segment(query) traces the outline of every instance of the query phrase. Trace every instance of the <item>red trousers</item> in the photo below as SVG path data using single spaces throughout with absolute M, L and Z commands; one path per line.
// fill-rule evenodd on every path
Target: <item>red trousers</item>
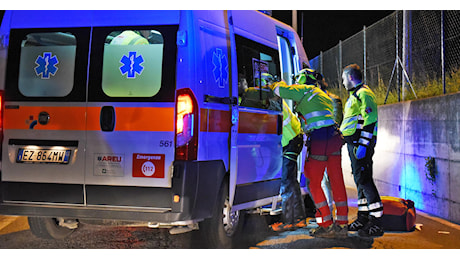
M 334 222 L 326 197 L 321 186 L 321 182 L 322 180 L 326 168 L 329 179 L 336 208 L 336 223 L 341 225 L 344 224 L 348 224 L 348 212 L 347 197 L 342 172 L 340 151 L 342 144 L 342 139 L 340 135 L 329 136 L 328 134 L 326 138 L 315 138 L 315 134 L 312 134 L 310 142 L 311 147 L 310 151 L 311 155 L 305 162 L 304 171 L 306 178 L 308 178 L 310 183 L 309 186 L 311 194 L 317 208 L 316 215 L 317 222 L 319 226 L 327 227 Z

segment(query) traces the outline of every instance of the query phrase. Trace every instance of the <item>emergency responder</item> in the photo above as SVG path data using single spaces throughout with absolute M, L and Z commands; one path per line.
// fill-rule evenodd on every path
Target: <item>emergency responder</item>
M 358 231 L 359 236 L 381 236 L 385 233 L 382 227 L 381 218 L 383 214 L 383 205 L 378 191 L 373 180 L 373 164 L 372 157 L 374 153 L 374 148 L 376 144 L 378 117 L 376 99 L 374 94 L 369 87 L 363 84 L 362 79 L 362 74 L 360 68 L 357 64 L 351 64 L 344 68 L 342 75 L 343 85 L 349 92 L 349 97 L 346 103 L 344 111 L 344 119 L 340 128 L 346 141 L 355 183 L 356 183 L 358 194 L 358 215 L 356 220 L 348 226 L 350 231 Z
M 296 77 L 296 82 L 300 84 L 288 86 L 285 82 L 279 82 L 270 86 L 274 89 L 274 93 L 282 98 L 291 99 L 296 102 L 295 111 L 299 113 L 299 117 L 304 122 L 303 128 L 308 137 L 307 142 L 307 156 L 304 168 L 304 172 L 307 178 L 310 182 L 310 190 L 317 209 L 316 214 L 316 221 L 319 226 L 318 228 L 311 230 L 310 234 L 316 237 L 347 237 L 348 212 L 347 197 L 342 174 L 340 150 L 343 144 L 343 139 L 337 127 L 333 118 L 333 109 L 332 100 L 320 88 L 315 85 L 318 73 L 310 69 L 303 69 Z M 337 211 L 335 224 L 321 185 L 325 168 L 327 167 Z
M 319 87 L 330 97 L 333 102 L 333 110 L 334 120 L 339 128 L 341 124 L 343 119 L 343 108 L 341 98 L 336 95 L 332 93 L 327 90 L 328 85 L 325 80 L 323 76 L 319 73 L 317 84 L 318 83 Z M 326 169 L 321 185 L 322 187 L 328 202 L 330 209 L 332 209 L 333 202 L 333 198 L 332 191 L 328 175 L 327 174 L 327 169 Z
M 282 144 L 283 148 L 283 155 L 282 174 L 280 192 L 282 200 L 282 209 L 284 222 L 279 222 L 272 225 L 269 227 L 274 231 L 280 231 L 291 230 L 303 227 L 307 225 L 305 217 L 305 211 L 300 190 L 300 186 L 297 180 L 297 175 L 298 171 L 297 164 L 297 160 L 298 156 L 303 149 L 304 137 L 300 122 L 296 115 L 292 112 L 287 103 L 283 99 L 282 103 L 283 115 Z

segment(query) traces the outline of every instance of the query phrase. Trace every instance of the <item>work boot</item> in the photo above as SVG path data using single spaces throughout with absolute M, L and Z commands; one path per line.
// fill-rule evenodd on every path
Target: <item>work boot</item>
M 368 222 L 369 221 L 368 218 L 364 218 L 359 216 L 358 217 L 355 221 L 348 225 L 348 231 L 357 231 L 363 228 Z
M 294 222 L 294 227 L 298 228 L 302 228 L 307 226 L 308 224 L 308 218 L 306 219 L 300 219 L 296 220 L 295 224 Z
M 269 226 L 269 227 L 272 231 L 279 232 L 294 230 L 294 228 L 293 224 L 284 223 L 282 222 L 278 222 Z
M 336 238 L 336 234 L 335 229 L 333 224 L 329 225 L 331 226 L 326 227 L 318 226 L 320 227 L 310 230 L 310 235 L 314 237 L 323 238 Z
M 308 225 L 308 224 L 306 221 L 306 219 L 299 219 L 292 223 L 288 223 L 278 222 L 271 225 L 269 227 L 272 231 L 279 232 L 288 231 L 292 231 L 299 228 L 302 228 Z
M 335 237 L 338 238 L 344 238 L 348 237 L 348 225 L 344 224 L 341 225 L 336 223 L 334 225 Z
M 378 237 L 383 236 L 384 232 L 383 228 L 381 224 L 381 218 L 377 218 L 373 216 L 369 216 L 369 221 L 365 224 L 363 228 L 362 228 L 358 231 L 358 235 L 364 237 Z

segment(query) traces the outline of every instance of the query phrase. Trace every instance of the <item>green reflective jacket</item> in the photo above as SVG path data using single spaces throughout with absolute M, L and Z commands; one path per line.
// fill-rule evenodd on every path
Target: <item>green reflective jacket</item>
M 323 91 L 319 87 L 312 85 L 292 85 L 288 86 L 285 82 L 277 82 L 274 87 L 276 92 L 280 97 L 293 100 L 297 103 L 296 107 L 296 111 L 300 113 L 299 117 L 307 121 L 303 127 L 305 132 L 307 133 L 315 129 L 330 126 L 335 124 L 333 114 L 333 106 L 331 98 Z
M 283 120 L 282 147 L 286 146 L 289 142 L 291 140 L 295 137 L 301 133 L 302 133 L 301 124 L 298 118 L 297 117 L 291 110 L 285 101 L 283 99 L 282 103 L 283 107 Z
M 377 134 L 377 124 L 378 116 L 376 99 L 374 94 L 368 86 L 364 85 L 359 85 L 355 90 L 351 91 L 348 99 L 345 106 L 344 111 L 344 118 L 342 123 L 340 129 L 344 137 L 353 135 L 357 130 L 361 130 L 370 125 L 375 123 L 375 127 L 368 132 L 372 132 L 375 137 Z

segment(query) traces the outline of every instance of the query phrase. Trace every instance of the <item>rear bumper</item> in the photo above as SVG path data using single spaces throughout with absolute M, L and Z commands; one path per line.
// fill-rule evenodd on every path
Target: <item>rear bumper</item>
M 84 206 L 63 206 L 25 203 L 3 202 L 0 206 L 0 213 L 4 215 L 38 216 L 47 217 L 58 217 L 82 219 L 107 219 L 114 220 L 137 221 L 151 221 L 155 222 L 168 223 L 185 220 L 183 217 L 184 213 L 180 212 L 172 212 L 168 209 L 153 209 L 149 208 L 141 209 L 137 209 L 122 207 L 118 208 L 110 207 Z
M 169 223 L 189 221 L 195 221 L 211 217 L 226 172 L 222 161 L 211 161 L 191 162 L 179 161 L 174 163 L 174 169 L 171 188 L 140 187 L 104 186 L 85 186 L 85 192 L 99 193 L 97 199 L 88 200 L 81 193 L 81 200 L 74 196 L 71 204 L 62 200 L 66 186 L 52 189 L 38 189 L 34 191 L 29 189 L 36 187 L 44 187 L 45 184 L 22 182 L 0 182 L 0 214 L 11 215 L 57 217 L 84 219 L 106 219 L 132 221 L 145 221 L 163 223 Z M 174 202 L 174 196 L 179 197 L 179 201 Z M 49 184 L 49 187 L 55 187 L 56 184 Z M 71 187 L 75 189 L 75 183 Z

